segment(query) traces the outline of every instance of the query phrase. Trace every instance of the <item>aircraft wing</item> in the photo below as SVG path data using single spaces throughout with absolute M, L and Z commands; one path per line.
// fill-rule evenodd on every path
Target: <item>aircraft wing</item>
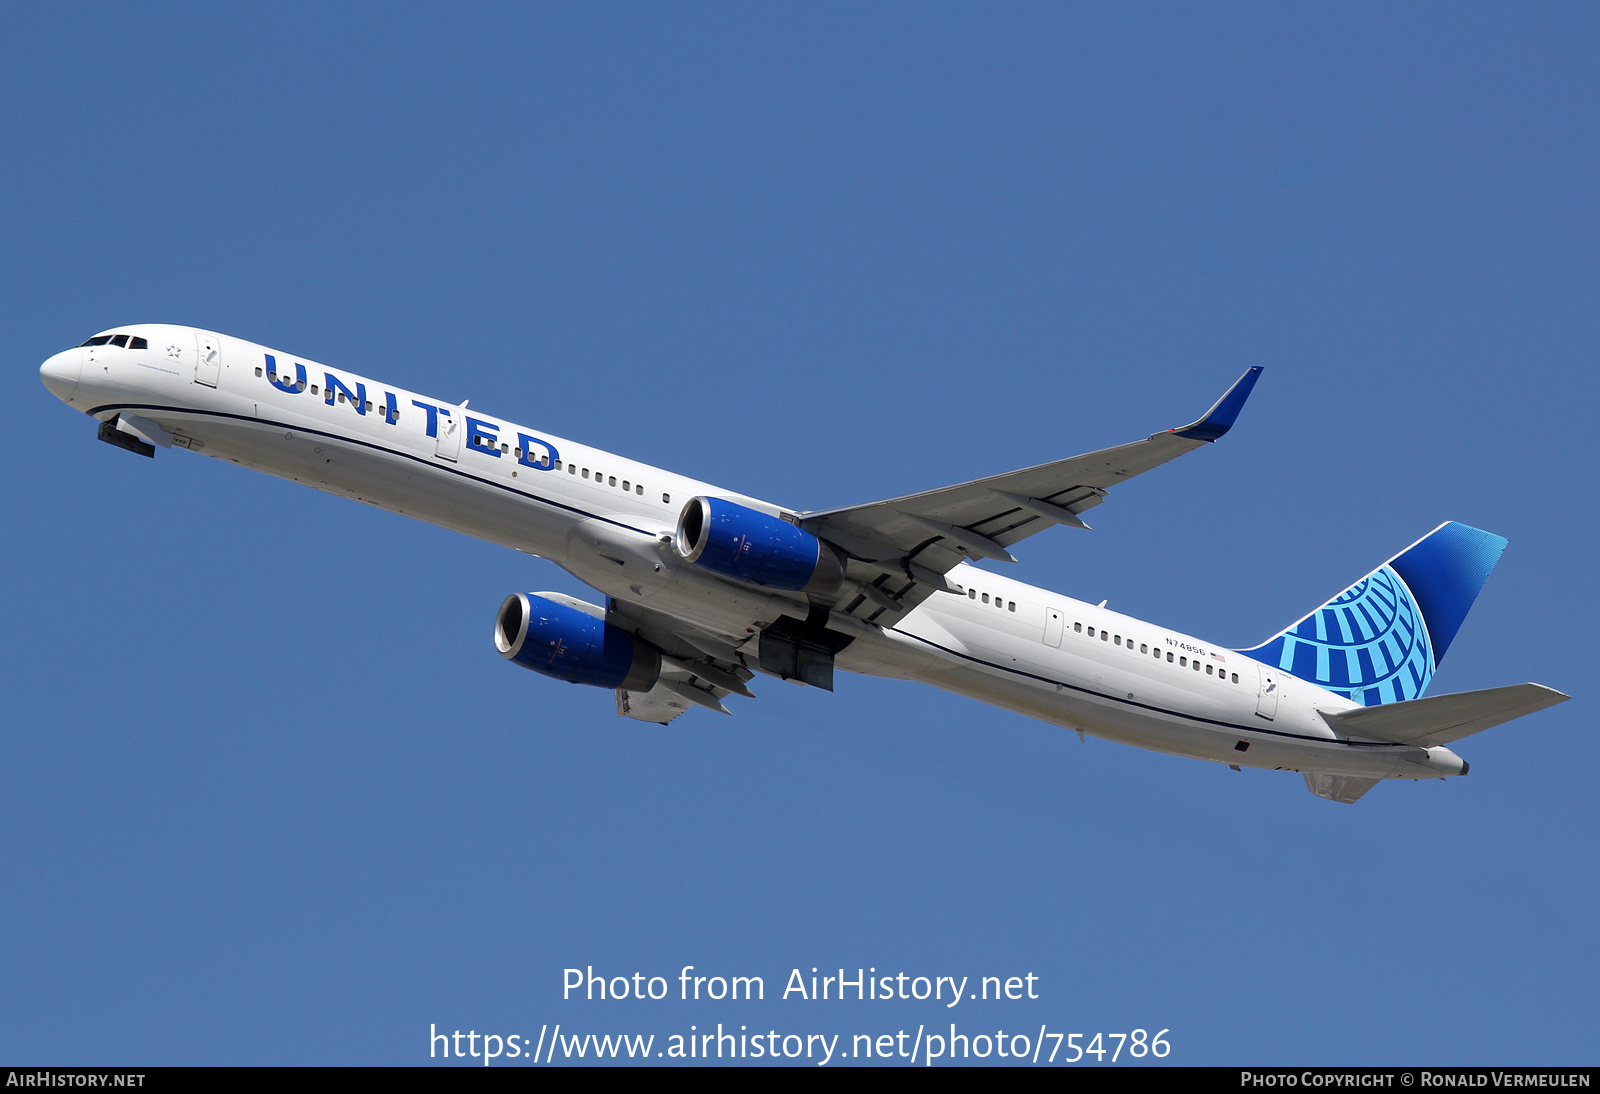
M 801 514 L 799 526 L 845 550 L 850 555 L 849 575 L 866 588 L 854 600 L 839 607 L 863 618 L 889 623 L 939 590 L 955 591 L 942 576 L 963 560 L 985 558 L 1015 562 L 1007 547 L 1054 524 L 1087 529 L 1079 514 L 1100 503 L 1111 487 L 1220 438 L 1229 431 L 1260 375 L 1261 367 L 1250 367 L 1197 422 L 1128 444 L 968 482 L 883 501 Z

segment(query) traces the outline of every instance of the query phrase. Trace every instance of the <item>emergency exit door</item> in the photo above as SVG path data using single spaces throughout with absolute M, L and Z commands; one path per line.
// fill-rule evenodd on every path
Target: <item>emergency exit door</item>
M 1045 644 L 1054 647 L 1060 647 L 1064 628 L 1063 614 L 1060 610 L 1047 607 L 1044 635 Z

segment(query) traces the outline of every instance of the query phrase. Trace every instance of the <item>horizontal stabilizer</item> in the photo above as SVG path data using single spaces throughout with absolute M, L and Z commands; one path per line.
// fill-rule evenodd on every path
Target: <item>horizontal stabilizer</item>
M 1351 804 L 1355 802 L 1380 781 L 1378 779 L 1307 772 L 1303 774 L 1309 791 L 1314 795 L 1345 804 Z
M 1569 696 L 1534 682 L 1510 686 L 1417 699 L 1333 713 L 1320 712 L 1324 719 L 1337 733 L 1380 741 L 1424 747 L 1439 746 L 1568 700 Z

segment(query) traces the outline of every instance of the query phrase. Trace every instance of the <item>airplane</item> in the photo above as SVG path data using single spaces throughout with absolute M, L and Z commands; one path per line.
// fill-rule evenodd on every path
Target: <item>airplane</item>
M 1262 371 L 1253 366 L 1196 422 L 1115 447 L 916 494 L 819 511 L 798 510 L 722 489 L 495 416 L 215 332 L 185 326 L 140 324 L 109 329 L 45 360 L 39 373 L 50 393 L 98 421 L 98 439 L 146 457 L 170 447 L 218 458 L 545 558 L 605 596 L 603 606 L 556 592 L 512 593 L 494 613 L 493 640 L 502 658 L 552 678 L 614 691 L 617 715 L 664 725 L 695 706 L 726 714 L 729 695 L 752 698 L 757 673 L 831 691 L 836 670 L 925 683 L 1086 735 L 1229 766 L 1299 772 L 1314 796 L 1352 804 L 1381 780 L 1460 777 L 1470 768 L 1447 744 L 1570 698 L 1534 682 L 1424 698 L 1427 686 L 1508 540 L 1462 523 L 1447 521 L 1264 643 L 1238 651 L 991 572 L 976 560 L 1015 562 L 1012 546 L 1049 527 L 1089 528 L 1082 516 L 1121 482 L 1221 439 L 1233 426 Z

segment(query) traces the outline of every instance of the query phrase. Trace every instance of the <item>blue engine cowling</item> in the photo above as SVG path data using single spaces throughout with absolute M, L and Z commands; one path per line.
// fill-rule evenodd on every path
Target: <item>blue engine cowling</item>
M 506 659 L 550 677 L 591 686 L 632 691 L 649 691 L 660 677 L 661 653 L 599 617 L 537 593 L 512 595 L 505 600 L 497 613 L 494 636 L 497 649 Z
M 695 496 L 681 513 L 673 548 L 689 563 L 733 580 L 781 590 L 833 593 L 841 586 L 844 565 L 834 549 L 805 530 L 779 518 L 721 499 Z

